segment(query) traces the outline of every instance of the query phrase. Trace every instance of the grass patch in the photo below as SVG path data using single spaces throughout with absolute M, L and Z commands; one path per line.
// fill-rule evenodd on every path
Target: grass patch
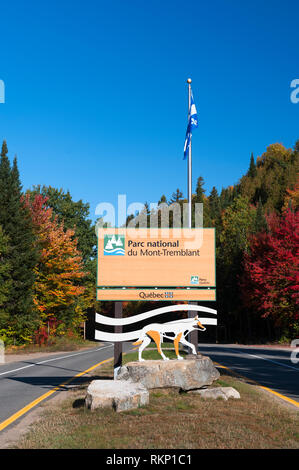
M 148 348 L 143 351 L 142 356 L 143 359 L 148 360 L 152 359 L 153 360 L 157 360 L 161 359 L 161 355 L 158 353 L 157 349 L 152 346 L 151 347 L 149 346 Z M 125 354 L 123 358 L 123 364 L 127 363 L 128 362 L 137 361 L 138 359 L 138 353 L 139 352 L 135 351 L 134 352 Z M 163 344 L 162 347 L 164 353 L 167 358 L 172 359 L 176 359 L 176 356 L 174 348 L 170 348 L 170 345 L 167 346 L 169 347 L 163 348 Z M 181 356 L 185 356 L 186 355 L 185 351 L 180 350 L 180 354 Z
M 85 340 L 81 338 L 56 337 L 53 343 L 41 346 L 34 344 L 30 344 L 19 346 L 8 346 L 4 349 L 6 354 L 19 354 L 53 352 L 68 351 L 72 351 L 80 349 L 84 347 L 97 347 L 98 343 L 91 341 Z
M 81 386 L 77 389 L 69 390 L 67 398 L 58 405 L 50 401 L 45 404 L 42 419 L 31 426 L 31 430 L 13 448 L 57 449 L 61 448 L 120 449 L 146 448 L 151 449 L 210 449 L 291 448 L 299 448 L 298 428 L 299 424 L 299 413 L 282 405 L 256 387 L 227 374 L 227 372 L 221 370 L 221 378 L 214 383 L 220 386 L 232 386 L 240 392 L 242 399 L 225 401 L 221 400 L 203 399 L 196 394 L 180 393 L 171 389 L 158 389 L 150 391 L 150 405 L 121 413 L 110 410 L 96 410 L 92 412 L 84 407 L 85 388 Z M 107 362 L 93 372 L 94 376 L 90 378 L 113 378 L 113 362 Z M 124 362 L 136 360 L 137 352 L 124 355 Z M 144 355 L 148 358 L 156 358 L 156 351 L 147 350 Z
M 229 383 L 222 379 L 218 379 L 217 382 L 217 386 L 223 387 L 227 387 L 230 386 Z

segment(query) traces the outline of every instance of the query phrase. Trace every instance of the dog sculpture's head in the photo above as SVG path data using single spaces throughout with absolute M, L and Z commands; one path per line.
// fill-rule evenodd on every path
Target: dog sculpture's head
M 197 315 L 194 319 L 195 322 L 197 327 L 202 331 L 205 331 L 206 329 L 201 323 L 198 318 L 198 317 Z

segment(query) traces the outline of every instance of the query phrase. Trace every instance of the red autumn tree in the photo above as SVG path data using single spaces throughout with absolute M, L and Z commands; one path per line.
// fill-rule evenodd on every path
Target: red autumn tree
M 299 315 L 298 311 L 299 295 L 299 235 L 298 231 L 299 223 L 299 211 L 294 212 L 288 208 L 280 217 L 273 214 L 267 217 L 268 230 L 251 237 L 249 253 L 244 255 L 244 274 L 241 284 L 243 299 L 246 307 L 258 309 L 264 318 L 271 316 L 274 320 L 275 324 L 283 328 L 285 334 L 296 336 L 299 332 Z
M 82 321 L 83 315 L 83 309 L 82 296 L 84 292 L 84 287 L 80 285 L 80 279 L 87 275 L 83 270 L 82 258 L 80 253 L 77 248 L 77 241 L 74 237 L 75 231 L 70 229 L 64 230 L 63 223 L 59 223 L 57 217 L 53 215 L 53 210 L 47 206 L 47 198 L 38 194 L 32 199 L 28 194 L 25 199 L 25 204 L 29 209 L 31 214 L 40 254 L 39 261 L 35 269 L 36 279 L 34 289 L 34 302 L 41 315 L 42 322 L 49 321 L 60 324 L 61 333 L 65 332 L 67 328 L 71 328 L 76 326 Z

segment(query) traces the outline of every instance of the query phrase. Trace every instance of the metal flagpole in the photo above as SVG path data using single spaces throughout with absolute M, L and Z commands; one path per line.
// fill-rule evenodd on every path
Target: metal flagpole
M 190 136 L 189 150 L 188 157 L 188 175 L 187 179 L 188 191 L 188 228 L 192 229 L 192 133 Z M 192 81 L 191 78 L 187 78 L 188 88 L 188 124 L 190 119 L 191 95 L 191 85 Z M 189 336 L 189 340 L 195 347 L 197 352 L 198 346 L 198 331 L 192 331 Z M 188 311 L 188 317 L 193 319 L 194 315 L 194 311 Z M 197 302 L 190 302 L 190 304 L 197 304 Z M 192 351 L 189 347 L 189 355 Z
M 188 195 L 188 228 L 192 228 L 192 136 L 190 135 L 189 151 L 188 158 L 188 175 L 187 179 Z M 189 113 L 190 115 L 191 97 L 191 82 L 192 82 L 191 78 L 187 78 L 188 88 L 188 123 L 190 118 Z

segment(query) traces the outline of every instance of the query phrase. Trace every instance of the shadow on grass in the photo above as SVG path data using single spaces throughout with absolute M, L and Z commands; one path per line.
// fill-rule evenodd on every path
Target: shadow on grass
M 85 405 L 85 400 L 84 398 L 80 398 L 78 399 L 77 399 L 73 402 L 72 407 L 72 408 L 76 409 L 79 408 L 83 408 Z

